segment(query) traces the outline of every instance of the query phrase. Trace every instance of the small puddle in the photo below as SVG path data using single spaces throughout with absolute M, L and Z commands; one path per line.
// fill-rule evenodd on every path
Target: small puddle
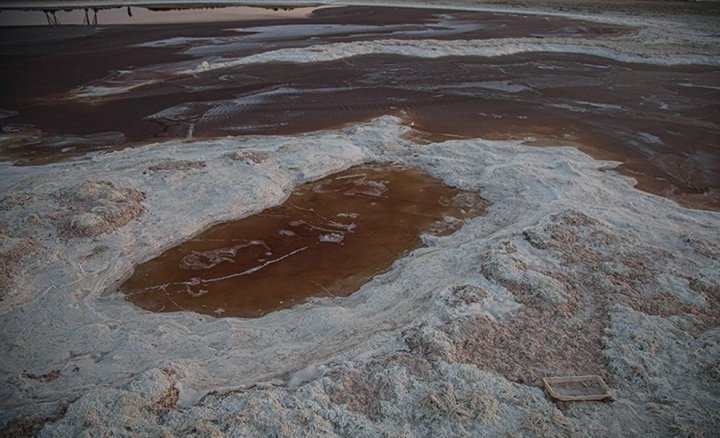
M 483 214 L 488 202 L 476 194 L 449 187 L 419 169 L 381 165 L 362 165 L 298 187 L 284 204 L 243 219 L 219 224 L 149 261 L 138 266 L 133 274 L 120 288 L 131 302 L 145 309 L 156 312 L 191 311 L 216 316 L 258 317 L 275 310 L 290 307 L 311 297 L 348 296 L 375 275 L 387 270 L 394 261 L 422 245 L 420 235 L 424 233 L 448 234 L 459 228 L 463 220 Z

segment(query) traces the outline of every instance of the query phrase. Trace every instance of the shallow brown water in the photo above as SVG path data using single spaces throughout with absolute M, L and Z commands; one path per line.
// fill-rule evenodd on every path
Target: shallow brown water
M 0 29 L 4 44 L 0 44 L 0 110 L 16 111 L 17 115 L 0 119 L 0 127 L 23 132 L 0 142 L 0 155 L 22 164 L 35 164 L 72 158 L 93 151 L 143 144 L 158 138 L 170 138 L 292 134 L 327 129 L 388 114 L 398 116 L 417 131 L 409 137 L 422 141 L 457 138 L 519 139 L 536 146 L 575 145 L 596 158 L 621 161 L 619 171 L 636 179 L 639 188 L 697 208 L 720 209 L 720 69 L 706 66 L 667 66 L 625 63 L 589 56 L 555 53 L 534 53 L 488 58 L 470 56 L 429 59 L 382 55 L 359 56 L 335 61 L 302 64 L 274 63 L 240 66 L 189 75 L 171 74 L 179 68 L 195 68 L 202 59 L 234 59 L 268 50 L 354 41 L 430 38 L 444 40 L 525 37 L 578 37 L 599 39 L 634 31 L 630 28 L 563 18 L 490 13 L 368 7 L 322 8 L 307 18 L 172 26 L 108 26 L 95 33 L 80 37 L 66 29 Z M 67 99 L 74 87 L 126 84 L 149 80 L 154 82 L 121 94 L 77 100 Z M 179 37 L 194 39 L 173 47 L 140 47 L 136 44 Z M 52 40 L 30 43 L 38 35 Z
M 482 214 L 487 204 L 480 196 L 449 187 L 420 170 L 379 165 L 362 165 L 298 187 L 284 204 L 240 220 L 219 224 L 155 258 L 138 266 L 133 274 L 120 288 L 133 303 L 150 311 L 165 312 L 187 310 L 218 316 L 259 317 L 271 311 L 292 306 L 314 296 L 320 297 L 349 295 L 375 275 L 388 269 L 395 260 L 421 245 L 420 235 L 425 232 L 440 234 L 451 232 L 465 219 Z
M 30 7 L 7 9 L 0 3 L 0 26 L 76 25 L 101 25 L 183 23 L 214 22 L 226 22 L 230 20 L 270 19 L 283 18 L 297 18 L 309 14 L 316 7 L 304 7 L 280 8 L 241 6 L 221 7 L 210 5 L 203 7 L 199 5 L 194 7 L 168 6 L 143 7 L 137 6 L 110 6 L 99 8 L 52 8 L 42 7 L 35 9 Z

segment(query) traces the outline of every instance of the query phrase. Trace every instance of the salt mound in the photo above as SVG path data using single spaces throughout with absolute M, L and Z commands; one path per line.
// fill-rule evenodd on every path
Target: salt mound
M 111 232 L 127 223 L 141 214 L 145 210 L 141 203 L 144 196 L 141 192 L 131 188 L 123 188 L 110 181 L 98 181 L 96 182 L 87 182 L 75 187 L 59 190 L 56 194 L 57 202 L 65 209 L 58 215 L 65 216 L 62 226 L 62 234 L 69 237 L 89 237 Z

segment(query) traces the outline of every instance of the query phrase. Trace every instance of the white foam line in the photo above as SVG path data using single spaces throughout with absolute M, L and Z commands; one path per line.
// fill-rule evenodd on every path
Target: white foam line
M 135 89 L 140 88 L 160 82 L 159 80 L 149 80 L 145 81 L 127 84 L 122 84 L 114 86 L 108 85 L 89 85 L 78 87 L 70 92 L 70 98 L 79 100 L 99 98 L 120 94 L 124 94 Z
M 249 269 L 239 273 L 233 274 L 223 277 L 216 278 L 207 280 L 200 280 L 199 283 L 204 284 L 212 283 L 228 279 L 242 276 L 251 274 L 261 270 L 270 265 L 279 262 L 292 256 L 309 248 L 307 245 L 283 256 L 276 259 L 271 260 L 260 265 Z
M 387 54 L 426 58 L 436 58 L 456 56 L 495 57 L 523 53 L 542 52 L 565 53 L 596 56 L 626 62 L 667 65 L 699 64 L 720 65 L 720 59 L 698 55 L 656 54 L 633 53 L 608 46 L 596 41 L 573 39 L 545 39 L 541 40 L 530 38 L 506 39 L 498 39 L 445 41 L 432 39 L 418 40 L 382 40 L 316 45 L 303 48 L 280 49 L 240 58 L 214 62 L 204 61 L 194 69 L 182 70 L 179 74 L 194 74 L 214 70 L 252 64 L 275 62 L 307 63 L 333 61 L 363 55 Z

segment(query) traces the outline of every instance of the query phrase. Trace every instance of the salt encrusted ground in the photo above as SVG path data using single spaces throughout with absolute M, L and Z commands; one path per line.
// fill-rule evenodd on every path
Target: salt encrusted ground
M 345 436 L 412 435 L 711 435 L 720 429 L 720 242 L 720 213 L 681 208 L 669 200 L 635 190 L 630 179 L 612 172 L 613 163 L 594 160 L 572 148 L 532 148 L 515 143 L 465 140 L 419 145 L 406 140 L 407 129 L 390 116 L 340 130 L 289 137 L 259 137 L 159 144 L 92 156 L 86 160 L 30 167 L 0 163 L 2 249 L 0 283 L 5 285 L 0 308 L 0 388 L 4 431 L 39 431 L 42 436 L 167 434 Z M 253 320 L 219 319 L 187 313 L 153 314 L 137 309 L 112 291 L 133 266 L 216 221 L 247 215 L 282 201 L 296 184 L 321 177 L 364 161 L 390 161 L 420 166 L 449 184 L 478 192 L 493 203 L 486 216 L 472 220 L 451 237 L 426 237 L 426 244 L 348 298 L 319 300 Z M 541 376 L 587 373 L 603 374 L 613 390 L 614 402 L 552 404 L 537 385 Z

